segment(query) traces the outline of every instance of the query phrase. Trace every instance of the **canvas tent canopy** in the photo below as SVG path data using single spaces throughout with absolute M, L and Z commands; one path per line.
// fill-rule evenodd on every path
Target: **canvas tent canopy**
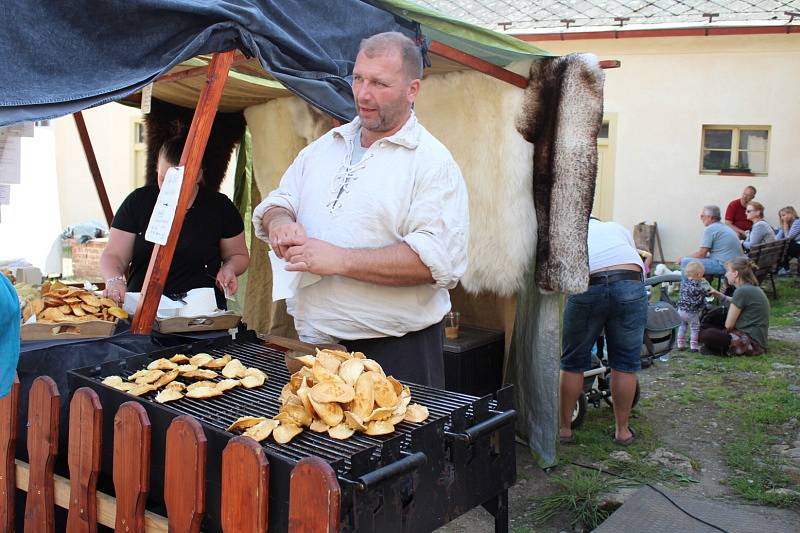
M 341 121 L 349 121 L 355 114 L 348 80 L 360 39 L 384 31 L 401 31 L 413 38 L 424 36 L 501 67 L 518 60 L 551 55 L 530 44 L 446 17 L 403 0 L 340 0 L 334 3 L 323 0 L 268 1 L 242 0 L 203 2 L 196 0 L 115 0 L 93 4 L 89 10 L 82 1 L 50 2 L 41 5 L 23 0 L 12 0 L 7 7 L 15 16 L 6 18 L 0 37 L 0 52 L 11 61 L 0 74 L 0 125 L 60 116 L 115 100 L 119 100 L 172 71 L 177 71 L 201 65 L 194 57 L 237 48 L 250 59 L 235 67 L 221 104 L 221 111 L 238 110 L 292 92 Z M 155 97 L 194 107 L 202 78 L 155 91 Z M 463 68 L 450 61 L 434 59 L 433 69 L 440 72 Z

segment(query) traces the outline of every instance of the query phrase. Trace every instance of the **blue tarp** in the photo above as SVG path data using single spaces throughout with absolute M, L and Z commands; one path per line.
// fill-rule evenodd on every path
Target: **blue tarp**
M 413 38 L 415 32 L 388 12 L 358 0 L 229 0 L 211 1 L 189 0 L 3 0 L 0 18 L 0 56 L 4 59 L 0 72 L 0 125 L 56 117 L 121 98 L 138 90 L 180 63 L 194 56 L 237 48 L 249 56 L 256 56 L 264 68 L 288 88 L 317 107 L 344 121 L 350 121 L 355 114 L 349 78 L 360 39 L 384 31 L 402 31 Z

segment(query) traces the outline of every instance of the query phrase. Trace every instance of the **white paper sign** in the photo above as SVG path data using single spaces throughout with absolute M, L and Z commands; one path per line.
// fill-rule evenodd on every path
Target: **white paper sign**
M 7 184 L 0 184 L 0 205 L 10 205 L 10 192 L 11 186 Z
M 0 138 L 0 183 L 13 184 L 20 184 L 20 179 L 21 144 L 20 137 L 8 135 Z
M 142 88 L 141 109 L 142 114 L 149 114 L 151 110 L 152 95 L 153 89 L 153 84 L 151 83 Z
M 176 210 L 182 182 L 183 178 L 184 166 L 169 168 L 162 185 L 152 214 L 145 235 L 145 239 L 150 242 L 161 245 L 166 245 Z

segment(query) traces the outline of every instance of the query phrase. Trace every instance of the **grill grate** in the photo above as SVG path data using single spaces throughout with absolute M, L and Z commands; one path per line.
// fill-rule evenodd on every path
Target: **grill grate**
M 326 434 L 314 433 L 306 428 L 288 444 L 280 445 L 269 439 L 261 442 L 262 446 L 270 452 L 294 461 L 310 456 L 317 456 L 330 463 L 340 476 L 350 472 L 352 456 L 372 450 L 371 455 L 376 458 L 380 457 L 384 443 L 398 439 L 401 447 L 408 448 L 414 431 L 422 426 L 441 421 L 448 430 L 451 424 L 449 418 L 454 411 L 459 410 L 469 416 L 476 398 L 468 395 L 435 389 L 410 383 L 412 402 L 420 403 L 428 408 L 430 416 L 424 423 L 401 422 L 391 435 L 373 437 L 357 433 L 346 440 L 336 440 Z M 199 350 L 218 357 L 228 354 L 240 360 L 245 366 L 258 368 L 267 373 L 268 379 L 263 386 L 255 389 L 236 388 L 225 392 L 222 396 L 208 399 L 185 398 L 157 406 L 181 414 L 190 415 L 213 427 L 224 431 L 237 418 L 246 415 L 272 417 L 276 415 L 280 407 L 279 394 L 291 377 L 285 365 L 283 352 L 265 346 L 259 342 L 241 342 L 237 341 L 221 348 L 206 346 Z M 119 371 L 120 375 L 125 378 L 136 371 L 139 367 Z M 139 397 L 154 403 L 155 391 Z M 169 357 L 164 351 L 150 357 Z M 91 379 L 101 381 L 104 376 L 97 376 Z M 180 349 L 174 349 L 173 353 L 180 353 Z

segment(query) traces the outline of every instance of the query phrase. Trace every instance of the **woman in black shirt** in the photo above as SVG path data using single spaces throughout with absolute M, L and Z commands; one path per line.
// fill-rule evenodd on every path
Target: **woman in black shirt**
M 249 264 L 249 256 L 245 242 L 243 221 L 237 209 L 224 194 L 196 185 L 184 221 L 164 288 L 164 295 L 185 293 L 194 288 L 215 287 L 219 309 L 226 309 L 225 296 L 221 288 L 229 295 L 235 294 L 238 288 L 237 277 L 245 271 Z M 144 236 L 167 170 L 178 165 L 185 138 L 173 138 L 163 144 L 158 157 L 157 183 L 150 183 L 133 191 L 123 202 L 116 213 L 112 222 L 108 243 L 101 257 L 100 268 L 106 282 L 105 294 L 121 303 L 127 291 L 141 292 L 154 244 L 145 240 Z

